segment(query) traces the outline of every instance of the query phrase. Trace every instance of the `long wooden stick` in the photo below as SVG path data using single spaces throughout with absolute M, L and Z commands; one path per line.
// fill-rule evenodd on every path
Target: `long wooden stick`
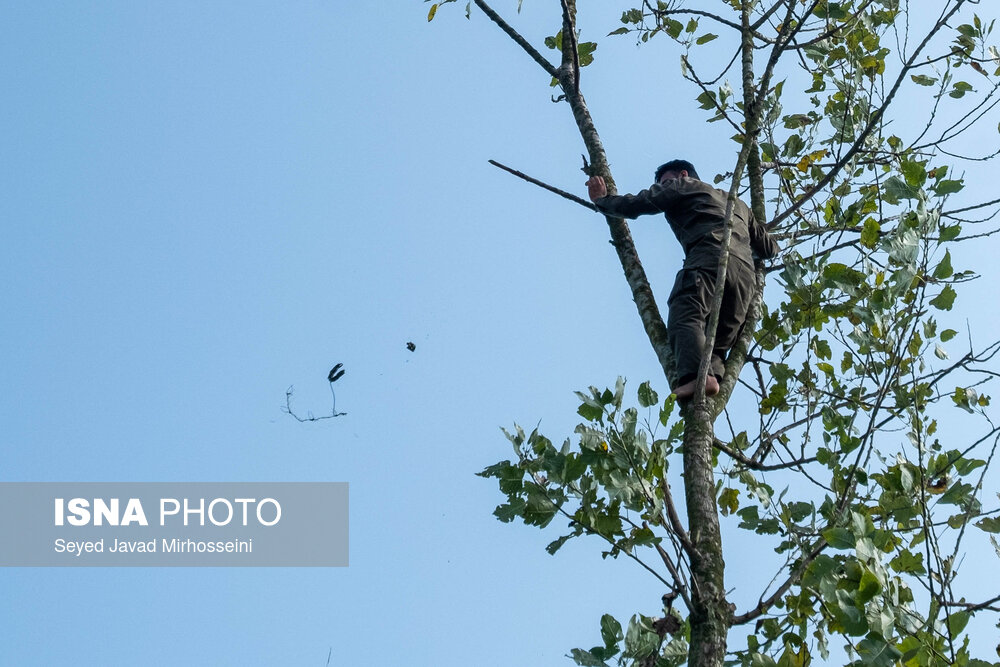
M 521 172 L 499 163 L 491 159 L 489 163 L 522 179 L 579 204 L 593 211 L 600 212 L 595 205 L 581 198 L 550 185 L 533 178 Z

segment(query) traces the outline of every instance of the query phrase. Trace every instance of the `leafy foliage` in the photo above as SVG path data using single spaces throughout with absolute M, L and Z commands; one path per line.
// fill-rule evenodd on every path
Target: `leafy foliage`
M 844 459 L 844 447 L 829 449 L 824 441 L 822 462 L 814 461 L 811 476 L 825 469 L 828 492 L 812 500 L 793 500 L 778 492 L 751 466 L 737 466 L 726 471 L 719 492 L 720 505 L 739 517 L 739 529 L 776 539 L 775 552 L 787 555 L 800 574 L 788 593 L 774 604 L 782 613 L 765 618 L 738 656 L 742 664 L 806 664 L 815 650 L 826 660 L 830 634 L 848 637 L 863 664 L 893 664 L 905 653 L 926 651 L 927 660 L 911 664 L 946 664 L 931 658 L 960 636 L 969 614 L 961 611 L 927 620 L 917 609 L 916 589 L 929 577 L 945 590 L 957 573 L 950 568 L 955 556 L 941 557 L 942 530 L 928 527 L 940 523 L 946 531 L 962 531 L 972 524 L 987 532 L 1000 532 L 996 511 L 985 514 L 977 497 L 986 461 L 934 443 L 923 449 L 928 458 L 910 462 L 902 451 L 867 475 Z M 671 459 L 681 445 L 684 425 L 671 395 L 661 403 L 649 383 L 641 384 L 635 396 L 640 408 L 625 407 L 625 382 L 620 378 L 613 389 L 579 391 L 581 423 L 559 448 L 536 430 L 526 434 L 520 427 L 506 433 L 516 457 L 488 467 L 479 475 L 496 479 L 508 500 L 494 512 L 501 521 L 519 520 L 542 528 L 561 518 L 570 530 L 549 544 L 547 551 L 553 555 L 569 540 L 587 535 L 600 539 L 604 557 L 630 557 L 654 573 L 667 591 L 689 585 L 689 563 L 668 515 L 672 500 L 668 477 Z M 634 615 L 624 636 L 617 621 L 606 615 L 602 620 L 602 646 L 573 650 L 572 656 L 578 665 L 603 665 L 616 656 L 620 664 L 634 664 L 655 653 L 663 665 L 680 665 L 686 660 L 687 630 L 676 609 L 667 609 L 662 617 Z M 831 431 L 839 429 L 849 452 L 861 450 L 845 421 L 830 417 Z M 654 568 L 662 553 L 669 553 L 674 565 L 661 574 Z M 746 451 L 745 433 L 732 444 Z M 946 490 L 934 490 L 935 482 L 944 479 Z

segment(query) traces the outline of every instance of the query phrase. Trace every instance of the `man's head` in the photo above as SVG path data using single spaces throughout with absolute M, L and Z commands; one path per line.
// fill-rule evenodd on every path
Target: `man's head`
M 696 170 L 692 164 L 686 160 L 676 159 L 660 165 L 656 170 L 654 177 L 654 182 L 659 183 L 669 180 L 680 178 L 686 176 L 700 180 Z

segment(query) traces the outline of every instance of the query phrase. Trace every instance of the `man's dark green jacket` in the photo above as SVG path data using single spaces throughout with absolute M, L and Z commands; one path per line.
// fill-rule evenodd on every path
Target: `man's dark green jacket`
M 728 194 L 704 182 L 693 178 L 679 178 L 656 184 L 634 195 L 608 196 L 597 199 L 594 204 L 604 213 L 627 218 L 635 218 L 642 214 L 664 213 L 672 229 L 685 251 L 685 268 L 717 268 L 720 255 L 725 225 L 725 216 Z M 777 254 L 778 248 L 763 226 L 757 222 L 745 203 L 737 199 L 735 203 L 730 251 L 730 256 L 738 258 L 752 268 L 755 256 L 759 259 L 770 258 Z

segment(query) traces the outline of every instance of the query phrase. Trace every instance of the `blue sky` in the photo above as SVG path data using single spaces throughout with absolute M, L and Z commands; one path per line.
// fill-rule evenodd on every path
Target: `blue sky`
M 0 331 L 5 399 L 0 406 L 4 481 L 345 481 L 351 483 L 351 566 L 339 569 L 7 569 L 0 572 L 5 601 L 0 626 L 3 664 L 323 665 L 332 646 L 331 665 L 469 665 L 565 664 L 569 648 L 597 643 L 600 614 L 654 613 L 661 593 L 630 563 L 604 562 L 594 542 L 571 543 L 553 559 L 542 550 L 557 534 L 497 523 L 490 515 L 500 497 L 494 485 L 472 474 L 510 454 L 499 428 L 517 421 L 560 439 L 576 425 L 574 389 L 660 377 L 600 218 L 489 167 L 491 157 L 582 195 L 581 144 L 564 105 L 550 103 L 546 76 L 478 13 L 467 23 L 460 3 L 444 7 L 430 25 L 422 2 L 213 3 L 10 3 L 0 9 L 1 216 L 4 231 Z M 669 105 L 697 95 L 680 81 L 676 55 L 665 42 L 637 49 L 628 39 L 604 40 L 583 82 L 622 189 L 643 188 L 663 155 L 700 155 L 703 174 L 728 170 L 732 145 L 723 127 L 707 125 L 691 104 Z M 651 218 L 632 227 L 652 282 L 663 300 L 682 256 L 665 223 Z M 347 373 L 336 385 L 339 419 L 301 425 L 280 411 L 290 384 L 296 410 L 321 414 L 331 408 L 326 372 L 340 361 Z M 558 15 L 527 1 L 517 21 L 535 43 L 558 29 Z M 591 20 L 612 26 L 614 10 L 594 8 Z M 750 563 L 734 562 L 730 582 L 752 571 Z M 514 2 L 497 5 L 514 17 Z

